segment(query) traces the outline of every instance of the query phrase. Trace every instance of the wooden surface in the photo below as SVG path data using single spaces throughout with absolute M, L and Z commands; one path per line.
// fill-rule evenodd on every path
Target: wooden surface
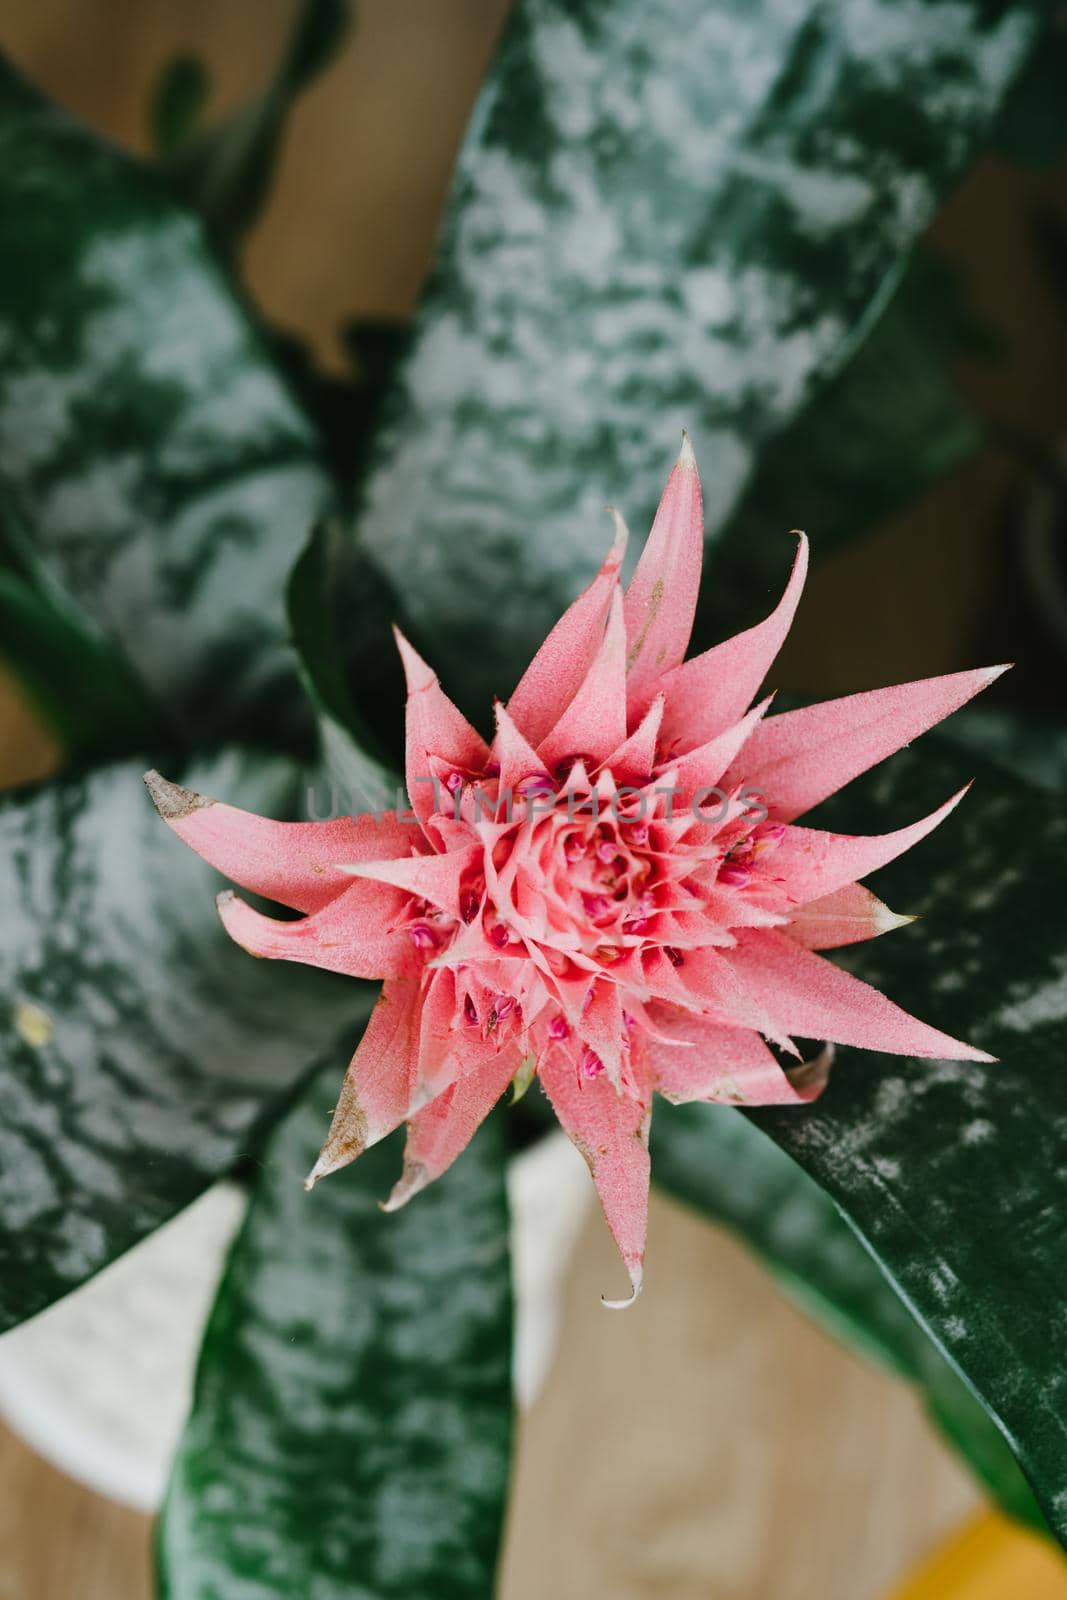
M 911 1393 L 840 1351 L 795 1313 L 733 1242 L 660 1199 L 653 1204 L 648 1292 L 632 1312 L 610 1315 L 597 1298 L 617 1269 L 599 1215 L 586 1228 L 569 1278 L 559 1358 L 540 1403 L 522 1425 L 503 1576 L 502 1600 L 875 1600 L 977 1503 L 975 1491 L 928 1431 Z M 338 320 L 355 311 L 405 311 L 421 282 L 456 144 L 507 0 L 360 0 L 358 24 L 338 63 L 298 109 L 272 210 L 253 238 L 248 259 L 254 290 L 275 317 L 312 335 L 328 359 Z M 1003 459 L 988 457 L 944 486 L 905 521 L 824 568 L 803 611 L 784 675 L 793 687 L 822 693 L 963 664 L 993 577 L 977 553 L 991 548 L 1009 481 Z M 199 48 L 214 67 L 218 108 L 234 104 L 267 70 L 293 6 L 279 0 L 5 0 L 0 43 L 55 95 L 116 138 L 143 150 L 147 86 L 175 48 Z M 149 1521 L 77 1488 L 0 1432 L 0 1600 L 148 1600 Z M 979 297 L 1002 310 L 1010 301 L 1024 214 L 992 168 L 960 192 L 943 240 L 980 261 Z M 1062 349 L 1041 336 L 989 400 L 1003 409 L 1063 407 Z M 0 768 L 10 781 L 46 770 L 55 753 L 0 678 Z M 995 181 L 996 248 L 974 252 L 967 230 L 990 211 L 988 182 Z M 919 616 L 926 596 L 931 624 L 902 628 L 899 614 Z
M 618 1278 L 613 1248 L 598 1214 L 585 1230 L 570 1274 L 558 1360 L 541 1399 L 522 1428 L 502 1600 L 871 1600 L 977 1504 L 976 1492 L 929 1432 L 909 1391 L 846 1354 L 783 1300 L 762 1269 L 732 1239 L 655 1194 L 651 1214 L 647 1289 L 627 1313 L 605 1313 L 598 1294 Z

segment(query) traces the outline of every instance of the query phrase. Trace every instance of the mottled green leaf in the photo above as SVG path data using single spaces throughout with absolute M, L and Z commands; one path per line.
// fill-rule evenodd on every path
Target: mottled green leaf
M 968 750 L 976 752 L 1036 786 L 1056 792 L 1067 791 L 1067 728 L 1062 721 L 1047 716 L 1029 715 L 1003 710 L 989 710 L 980 707 L 958 714 L 946 725 L 942 736 Z
M 398 1214 L 384 1215 L 377 1206 L 396 1175 L 400 1151 L 394 1138 L 306 1196 L 298 1179 L 316 1156 L 337 1089 L 337 1074 L 326 1074 L 277 1131 L 267 1151 L 245 1227 L 234 1248 L 205 1337 L 192 1414 L 176 1460 L 158 1539 L 159 1593 L 167 1600 L 481 1600 L 491 1594 L 505 1498 L 511 1429 L 511 1314 L 503 1148 L 493 1119 L 451 1170 Z
M 286 640 L 283 598 L 284 577 L 332 494 L 312 430 L 277 377 L 252 326 L 213 258 L 199 221 L 176 204 L 159 179 L 79 127 L 0 63 L 0 475 L 40 555 L 190 736 L 209 736 L 241 724 L 281 741 L 306 726 L 307 712 Z
M 730 1227 L 767 1263 L 788 1294 L 832 1334 L 920 1387 L 928 1412 L 1004 1510 L 1045 1533 L 1047 1525 L 1001 1431 L 921 1327 L 832 1200 L 800 1167 L 733 1108 L 698 1104 L 680 1107 L 659 1103 L 653 1123 L 653 1176 L 659 1185 L 699 1211 Z
M 274 963 L 257 962 L 229 941 L 214 912 L 213 893 L 222 881 L 170 833 L 143 792 L 140 764 L 126 763 L 3 798 L 0 810 L 0 1100 L 0 1326 L 10 1326 L 68 1291 L 176 1211 L 248 1149 L 261 1122 L 279 1111 L 316 1058 L 328 1059 L 341 1077 L 353 1027 L 369 1008 L 369 987 L 292 966 L 281 983 Z M 169 776 L 269 815 L 291 815 L 298 803 L 299 772 L 287 762 L 232 753 Z
M 66 754 L 74 760 L 101 759 L 144 745 L 166 724 L 160 709 L 152 703 L 115 644 L 94 625 L 41 562 L 0 485 L 0 652 L 12 672 L 19 678 L 39 714 L 61 741 Z
M 288 115 L 294 100 L 332 60 L 345 34 L 349 13 L 346 0 L 303 0 L 281 59 L 267 86 L 225 122 L 172 151 L 168 171 L 179 192 L 204 216 L 216 244 L 227 254 L 235 248 L 262 211 L 272 183 Z M 188 69 L 174 64 L 157 91 L 155 119 L 164 133 L 174 135 L 175 108 L 186 112 L 191 86 Z M 187 134 L 194 131 L 195 121 L 186 124 Z
M 977 785 L 931 846 L 913 852 L 877 876 L 877 891 L 900 909 L 925 914 L 921 926 L 880 939 L 839 958 L 908 1009 L 1000 1057 L 996 1064 L 914 1061 L 841 1049 L 827 1093 L 811 1110 L 753 1112 L 753 1121 L 804 1168 L 844 1211 L 918 1320 L 1000 1425 L 1057 1537 L 1067 1538 L 1067 1386 L 1061 1358 L 1067 1326 L 1062 1287 L 1067 1268 L 1067 1237 L 1061 1224 L 1067 1205 L 1067 1078 L 1062 1069 L 1067 1037 L 1067 816 L 1061 801 L 949 747 L 926 740 L 820 809 L 820 822 L 847 831 L 877 832 L 928 811 L 980 768 Z
M 1063 90 L 1067 69 L 1067 21 L 1060 6 L 1050 5 L 1045 8 L 1045 23 L 1039 48 L 1033 51 L 1025 69 L 1007 98 L 995 130 L 995 143 L 998 153 L 1017 163 L 1042 168 L 1051 167 L 1062 158 L 1067 138 L 1067 120 Z
M 344 660 L 338 641 L 343 638 L 354 609 L 354 581 L 359 575 L 380 589 L 380 582 L 354 554 L 336 524 L 324 523 L 316 527 L 288 582 L 287 601 L 291 635 L 303 682 L 315 709 L 327 777 L 337 796 L 330 810 L 337 814 L 390 808 L 400 779 L 388 770 L 386 756 L 354 703 L 346 676 Z M 392 642 L 382 644 L 395 656 Z M 379 608 L 379 624 L 387 621 Z
M 365 482 L 359 536 L 393 581 L 467 709 L 484 717 L 492 692 L 505 693 L 558 611 L 598 562 L 609 535 L 604 503 L 621 503 L 638 531 L 646 528 L 683 426 L 692 431 L 705 477 L 709 531 L 721 527 L 758 460 L 760 447 L 853 352 L 899 280 L 905 253 L 986 134 L 1036 35 L 1036 6 L 923 0 L 903 10 L 894 0 L 852 0 L 816 7 L 747 0 L 702 8 L 684 0 L 526 0 L 514 10 L 463 149 L 437 265 Z

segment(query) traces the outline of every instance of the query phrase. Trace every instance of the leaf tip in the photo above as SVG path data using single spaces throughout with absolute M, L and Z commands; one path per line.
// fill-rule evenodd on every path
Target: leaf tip
M 143 774 L 143 780 L 158 813 L 168 823 L 177 823 L 196 810 L 210 805 L 214 802 L 192 790 L 183 787 L 166 779 L 154 768 Z

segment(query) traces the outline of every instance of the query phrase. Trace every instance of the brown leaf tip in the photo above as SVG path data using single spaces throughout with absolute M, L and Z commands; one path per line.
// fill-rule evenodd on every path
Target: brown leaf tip
M 144 774 L 144 783 L 160 816 L 169 823 L 179 821 L 194 811 L 212 804 L 211 800 L 191 790 L 169 781 L 153 769 Z
M 304 1184 L 305 1190 L 310 1192 L 318 1180 L 338 1170 L 359 1157 L 371 1142 L 367 1115 L 361 1105 L 349 1071 L 343 1081 L 339 1098 L 326 1140 L 315 1163 Z

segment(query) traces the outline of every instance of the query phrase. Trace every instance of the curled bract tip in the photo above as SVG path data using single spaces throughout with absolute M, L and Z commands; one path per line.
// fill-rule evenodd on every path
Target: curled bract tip
M 643 1288 L 643 1266 L 637 1265 L 630 1268 L 631 1284 L 631 1291 L 628 1297 L 622 1298 L 612 1298 L 602 1295 L 601 1302 L 604 1308 L 611 1310 L 622 1310 L 630 1308 L 640 1296 Z
M 785 1074 L 791 1086 L 802 1099 L 809 1101 L 819 1098 L 828 1083 L 835 1059 L 835 1045 L 831 1042 L 825 1042 L 817 1054 L 808 1060 L 801 1059 L 796 1066 L 784 1068 Z

